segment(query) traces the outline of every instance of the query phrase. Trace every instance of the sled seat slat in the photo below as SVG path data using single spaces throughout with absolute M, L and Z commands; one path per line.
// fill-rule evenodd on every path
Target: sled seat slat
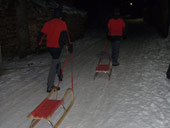
M 110 67 L 110 64 L 105 65 L 101 64 L 99 64 L 98 66 L 97 64 L 96 71 L 98 72 L 107 71 L 105 72 L 109 71 Z
M 38 106 L 37 107 L 31 114 L 31 118 L 32 117 L 35 119 L 50 119 L 53 114 L 58 108 L 60 105 L 64 104 L 64 100 L 50 100 L 47 98 Z
M 112 70 L 112 61 L 110 60 L 108 64 L 101 64 L 101 60 L 99 60 L 99 62 L 96 68 L 95 75 L 94 74 L 94 79 L 95 79 L 98 73 L 104 73 L 108 75 L 109 81 L 110 79 L 110 78 Z
M 65 117 L 66 115 L 70 110 L 74 102 L 74 94 L 72 89 L 70 88 L 67 89 L 62 99 L 61 100 L 57 100 L 57 88 L 53 88 L 49 95 L 30 113 L 27 117 L 32 119 L 32 120 L 31 124 L 29 128 L 32 128 L 36 126 L 39 122 L 39 121 L 43 119 L 48 121 L 48 122 L 51 126 L 53 128 L 58 128 L 58 127 L 61 123 Z M 51 123 L 51 118 L 52 116 L 55 112 L 61 105 L 64 110 L 64 112 L 63 113 L 55 124 L 54 126 L 52 122 Z M 69 106 L 68 104 L 66 108 L 64 105 L 64 102 L 69 93 L 71 94 L 71 100 Z M 54 97 L 53 99 L 51 98 Z

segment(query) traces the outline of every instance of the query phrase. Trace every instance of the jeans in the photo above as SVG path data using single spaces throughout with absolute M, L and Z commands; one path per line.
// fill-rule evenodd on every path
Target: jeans
M 107 39 L 111 41 L 112 51 L 112 56 L 111 54 L 112 60 L 112 62 L 117 62 L 118 61 L 119 53 L 120 45 L 120 41 L 122 37 L 123 36 L 109 36 L 108 34 Z
M 56 75 L 57 73 L 59 76 L 61 68 L 60 58 L 59 60 L 60 56 L 62 50 L 59 48 L 48 48 L 50 55 L 51 53 L 52 59 L 52 60 L 49 73 L 47 82 L 47 86 L 49 87 L 53 87 L 54 85 L 54 83 Z
M 111 41 L 112 51 L 112 57 L 111 55 L 112 59 L 112 62 L 117 62 L 118 61 L 119 53 L 120 44 L 120 40 L 114 40 L 116 41 Z

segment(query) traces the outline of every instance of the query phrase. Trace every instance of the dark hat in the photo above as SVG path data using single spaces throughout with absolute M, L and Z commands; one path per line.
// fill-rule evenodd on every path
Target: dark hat
M 54 9 L 54 17 L 58 18 L 61 17 L 62 14 L 62 10 L 57 8 L 58 9 Z
M 120 9 L 119 8 L 115 8 L 114 11 L 114 15 L 120 15 Z

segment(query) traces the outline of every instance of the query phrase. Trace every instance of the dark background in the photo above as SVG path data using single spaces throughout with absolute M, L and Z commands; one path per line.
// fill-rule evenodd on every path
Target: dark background
M 145 6 L 147 2 L 143 0 L 83 0 L 75 0 L 75 4 L 74 4 L 76 8 L 83 9 L 87 11 L 88 15 L 88 20 L 90 24 L 88 25 L 95 25 L 93 24 L 100 25 L 105 24 L 108 18 L 113 14 L 114 8 L 119 8 L 121 12 L 121 16 L 125 18 L 139 18 L 143 17 L 143 14 Z
M 58 4 L 61 8 L 65 5 L 84 11 L 87 13 L 85 17 L 82 17 L 78 14 L 70 14 L 72 15 L 65 14 L 64 17 L 69 29 L 72 41 L 83 37 L 84 33 L 90 28 L 96 28 L 96 32 L 98 28 L 106 28 L 107 23 L 109 18 L 113 15 L 114 8 L 119 8 L 121 13 L 121 17 L 125 19 L 125 20 L 129 19 L 134 20 L 138 18 L 143 19 L 143 22 L 151 26 L 155 27 L 155 30 L 159 33 L 161 37 L 165 38 L 168 37 L 169 33 L 170 16 L 169 15 L 170 4 L 169 0 L 0 0 L 0 30 L 1 28 L 0 35 L 0 42 L 3 56 L 8 54 L 13 55 L 19 55 L 21 58 L 26 56 L 28 54 L 32 53 L 37 45 L 36 39 L 39 31 L 40 31 L 44 23 L 52 17 L 52 10 L 57 7 L 56 4 Z

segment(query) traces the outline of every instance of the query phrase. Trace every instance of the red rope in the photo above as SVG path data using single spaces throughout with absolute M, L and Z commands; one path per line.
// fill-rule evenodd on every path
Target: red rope
M 73 70 L 72 72 L 73 59 L 72 54 L 70 54 L 71 60 L 71 72 L 72 86 L 72 90 L 73 88 Z M 64 61 L 62 69 L 62 73 L 63 73 L 67 60 L 68 56 L 66 56 Z M 57 88 L 59 88 L 60 82 L 60 80 L 57 85 Z
M 72 54 L 70 55 L 71 59 L 71 73 L 72 85 L 72 90 L 73 88 L 73 58 Z
M 105 52 L 106 54 L 106 49 L 107 51 L 109 44 L 107 39 L 104 50 L 102 54 L 101 59 L 105 58 L 104 57 Z M 110 56 L 110 54 L 107 55 Z

